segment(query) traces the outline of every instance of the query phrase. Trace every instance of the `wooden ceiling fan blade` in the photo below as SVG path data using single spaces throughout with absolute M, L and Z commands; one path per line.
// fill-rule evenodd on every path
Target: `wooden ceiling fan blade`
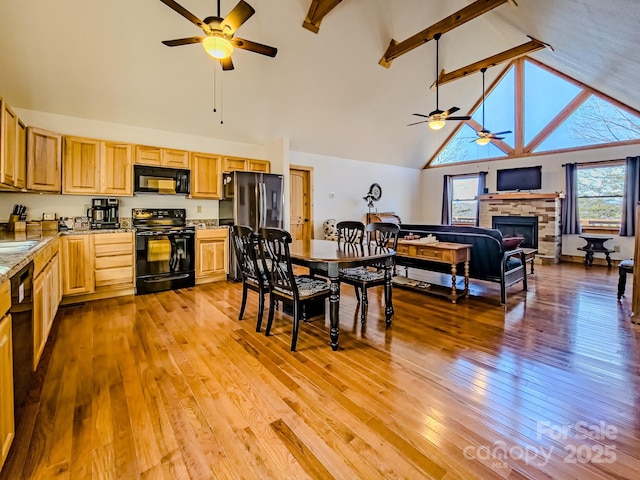
M 275 57 L 277 53 L 277 48 L 265 45 L 255 42 L 239 38 L 236 37 L 230 40 L 233 45 L 238 48 L 250 51 L 271 57 Z
M 492 135 L 497 136 L 495 135 L 500 135 L 509 134 L 513 132 L 511 131 L 502 131 L 500 132 L 493 132 Z
M 460 110 L 459 108 L 454 106 L 442 113 L 446 116 L 448 116 Z
M 171 47 L 199 43 L 201 43 L 204 37 L 198 36 L 194 36 L 196 37 L 191 37 L 171 40 L 163 41 L 161 42 L 165 45 Z
M 500 137 L 492 136 L 491 139 L 494 140 L 502 140 L 506 137 Z
M 194 24 L 202 29 L 207 34 L 211 33 L 211 30 L 209 26 L 197 17 L 176 2 L 172 0 L 160 0 L 160 1 L 179 14 Z
M 471 118 L 471 116 L 449 116 L 444 119 L 445 120 L 470 120 Z
M 421 121 L 413 123 L 407 124 L 407 126 L 410 126 L 419 124 L 423 123 L 427 123 L 430 121 L 428 120 L 424 120 L 422 121 Z
M 413 115 L 426 118 L 430 118 L 432 115 L 433 114 L 427 115 L 415 113 L 411 114 Z
M 232 36 L 237 29 L 251 17 L 256 11 L 248 3 L 243 0 L 241 0 L 225 18 L 221 23 L 221 27 L 224 33 L 227 34 L 229 29 Z
M 234 68 L 233 62 L 231 57 L 227 57 L 219 60 L 223 71 L 233 70 Z

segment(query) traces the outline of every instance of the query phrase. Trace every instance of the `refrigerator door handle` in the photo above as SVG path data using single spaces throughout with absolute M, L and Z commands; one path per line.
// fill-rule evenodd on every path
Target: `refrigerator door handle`
M 261 205 L 260 210 L 261 208 L 260 216 L 261 214 L 261 222 L 263 227 L 266 226 L 266 184 L 264 183 L 260 183 L 260 187 Z

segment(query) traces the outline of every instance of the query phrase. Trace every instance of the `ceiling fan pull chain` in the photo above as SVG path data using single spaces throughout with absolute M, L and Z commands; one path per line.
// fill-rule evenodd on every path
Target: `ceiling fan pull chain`
M 217 62 L 214 62 L 213 65 L 213 113 L 217 112 L 216 105 L 216 76 Z
M 223 121 L 224 109 L 223 92 L 224 78 L 221 78 L 220 83 L 220 110 L 221 116 L 220 123 L 221 125 L 225 122 Z

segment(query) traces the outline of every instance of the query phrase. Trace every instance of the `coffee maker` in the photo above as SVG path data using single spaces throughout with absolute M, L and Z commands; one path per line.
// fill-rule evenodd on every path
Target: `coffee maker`
M 119 219 L 119 202 L 117 198 L 113 197 L 106 198 L 93 198 L 91 201 L 91 208 L 87 211 L 87 215 L 90 221 L 91 229 L 116 229 L 120 228 Z

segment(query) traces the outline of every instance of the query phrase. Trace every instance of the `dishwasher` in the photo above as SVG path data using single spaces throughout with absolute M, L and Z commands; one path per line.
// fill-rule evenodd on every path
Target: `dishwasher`
M 33 313 L 33 262 L 32 261 L 11 277 L 11 304 L 10 311 L 12 319 L 13 365 L 14 391 L 14 404 L 16 413 L 24 400 L 29 389 L 33 375 L 34 350 Z

